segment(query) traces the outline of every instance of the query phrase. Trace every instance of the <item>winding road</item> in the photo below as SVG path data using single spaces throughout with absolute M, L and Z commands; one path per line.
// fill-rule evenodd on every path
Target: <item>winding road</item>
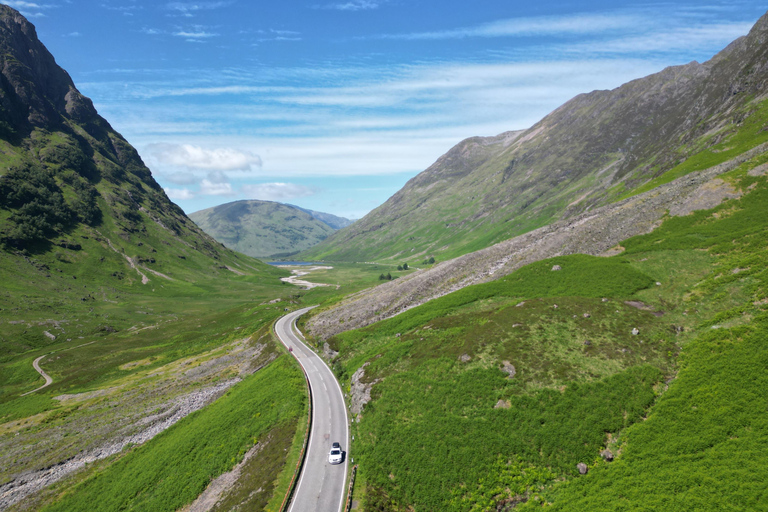
M 40 390 L 52 384 L 53 380 L 46 372 L 42 370 L 39 364 L 42 359 L 48 355 L 48 354 L 36 358 L 33 362 L 33 366 L 36 371 L 45 379 L 45 384 L 31 391 L 24 393 L 19 396 L 25 396 Z
M 299 331 L 295 326 L 296 319 L 311 309 L 308 307 L 288 314 L 280 318 L 275 325 L 275 330 L 278 336 L 302 366 L 309 381 L 312 404 L 312 421 L 309 441 L 302 471 L 288 512 L 340 512 L 344 506 L 346 491 L 345 487 L 348 462 L 347 450 L 349 445 L 348 417 L 341 387 L 330 369 L 323 360 L 303 343 L 295 333 Z M 327 461 L 332 442 L 339 442 L 345 454 L 342 464 L 332 465 Z

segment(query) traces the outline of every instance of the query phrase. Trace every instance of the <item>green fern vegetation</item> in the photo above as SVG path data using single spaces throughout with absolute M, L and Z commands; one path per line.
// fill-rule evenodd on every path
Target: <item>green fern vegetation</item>
M 345 332 L 328 341 L 340 353 L 333 367 L 344 383 L 365 364 L 362 382 L 372 386 L 372 400 L 353 424 L 355 461 L 360 463 L 358 494 L 366 511 L 427 510 L 496 510 L 507 505 L 530 511 L 544 506 L 558 510 L 761 510 L 768 487 L 765 477 L 768 416 L 765 405 L 768 323 L 768 277 L 767 268 L 768 190 L 765 178 L 746 174 L 766 160 L 760 155 L 723 177 L 745 192 L 741 199 L 727 201 L 715 209 L 668 219 L 651 234 L 625 240 L 623 254 L 610 258 L 567 256 L 531 264 L 498 281 L 464 289 L 363 329 Z M 604 462 L 599 453 L 606 448 L 619 456 L 614 462 Z M 591 470 L 580 476 L 575 466 L 583 461 Z
M 241 461 L 246 452 L 258 442 L 266 439 L 272 432 L 285 429 L 292 434 L 300 416 L 306 413 L 305 382 L 301 371 L 284 355 L 232 388 L 221 398 L 208 407 L 190 415 L 160 435 L 116 461 L 104 470 L 95 474 L 64 494 L 63 499 L 43 510 L 56 511 L 176 510 L 193 501 L 207 486 L 213 478 L 228 470 Z M 263 492 L 268 498 L 272 492 Z
M 670 219 L 655 233 L 626 241 L 627 252 L 649 255 L 663 251 L 705 250 L 716 256 L 716 263 L 708 276 L 689 291 L 687 306 L 720 304 L 697 325 L 698 336 L 687 344 L 681 358 L 679 375 L 651 411 L 647 421 L 632 426 L 625 432 L 621 457 L 613 464 L 597 463 L 588 475 L 556 486 L 546 495 L 552 510 L 764 510 L 768 483 L 764 477 L 768 461 L 764 448 L 768 439 L 768 416 L 765 405 L 768 334 L 768 262 L 766 258 L 766 232 L 768 228 L 768 192 L 763 179 L 745 177 L 741 169 L 741 187 L 758 186 L 738 202 L 727 203 L 711 212 L 699 212 L 689 217 Z

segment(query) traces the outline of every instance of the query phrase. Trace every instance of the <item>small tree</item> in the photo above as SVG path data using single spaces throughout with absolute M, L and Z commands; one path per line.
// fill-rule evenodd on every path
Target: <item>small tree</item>
M 392 280 L 391 272 L 390 274 L 389 272 L 386 276 L 387 281 L 388 280 Z
M 398 265 L 397 269 L 398 271 L 402 271 L 403 270 L 403 266 L 402 265 Z
M 380 273 L 379 280 L 386 280 L 386 276 L 382 273 L 381 275 Z
M 408 268 L 409 268 L 407 263 L 404 263 L 402 267 L 403 270 L 408 270 Z
M 428 261 L 429 264 L 434 264 L 435 262 L 435 261 L 434 257 L 430 257 Z

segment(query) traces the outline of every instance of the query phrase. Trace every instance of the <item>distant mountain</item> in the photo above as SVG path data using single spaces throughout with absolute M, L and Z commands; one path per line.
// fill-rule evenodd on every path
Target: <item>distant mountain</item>
M 270 267 L 226 249 L 202 231 L 167 197 L 133 147 L 98 114 L 91 101 L 80 93 L 68 75 L 38 39 L 34 26 L 12 8 L 0 4 L 0 260 L 0 280 L 6 282 L 22 279 L 32 282 L 39 278 L 55 287 L 48 268 L 62 265 L 77 271 L 86 268 L 91 278 L 103 278 L 105 286 L 119 286 L 171 284 L 181 275 L 186 283 L 240 274 L 274 275 Z
M 335 230 L 339 230 L 352 224 L 356 221 L 353 220 L 327 213 L 307 209 L 294 205 L 288 205 L 296 208 L 310 214 L 315 218 L 323 222 L 331 227 Z
M 253 257 L 264 258 L 287 256 L 312 247 L 332 234 L 338 225 L 348 225 L 352 221 L 338 217 L 276 202 L 256 200 L 244 200 L 229 203 L 191 213 L 190 218 L 197 223 L 200 228 L 227 247 Z
M 560 220 L 567 220 L 592 209 L 641 192 L 685 174 L 721 163 L 768 140 L 768 102 L 765 95 L 768 83 L 768 18 L 762 17 L 747 36 L 738 39 L 706 63 L 694 62 L 664 70 L 609 91 L 596 91 L 575 97 L 524 132 L 511 132 L 488 138 L 477 137 L 464 140 L 413 179 L 381 206 L 302 255 L 306 259 L 422 261 L 432 255 L 442 260 L 477 250 Z

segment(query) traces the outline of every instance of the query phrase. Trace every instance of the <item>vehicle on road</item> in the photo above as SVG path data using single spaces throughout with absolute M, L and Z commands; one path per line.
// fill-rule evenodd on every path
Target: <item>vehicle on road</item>
M 341 451 L 340 443 L 334 442 L 330 451 L 329 456 L 329 464 L 340 464 L 343 458 L 342 449 Z

